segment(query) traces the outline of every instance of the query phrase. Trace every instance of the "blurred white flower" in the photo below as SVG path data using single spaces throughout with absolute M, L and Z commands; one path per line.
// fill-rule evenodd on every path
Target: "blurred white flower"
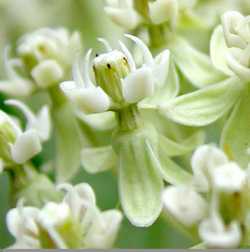
M 185 226 L 190 227 L 194 225 L 199 223 L 206 215 L 207 211 L 207 204 L 205 200 L 195 191 L 191 187 L 183 186 L 170 186 L 165 189 L 162 199 L 164 204 L 164 209 L 179 222 Z
M 8 105 L 16 106 L 23 112 L 26 117 L 27 121 L 26 129 L 23 131 L 19 125 L 10 117 L 5 113 L 1 111 L 1 120 L 2 142 L 2 148 L 1 159 L 3 163 L 3 166 L 10 166 L 16 164 L 22 164 L 30 159 L 40 152 L 42 148 L 41 145 L 42 142 L 48 140 L 50 133 L 50 120 L 48 107 L 44 106 L 36 115 L 23 103 L 19 101 L 15 100 L 7 100 L 5 103 Z
M 0 82 L 0 91 L 13 96 L 27 96 L 37 89 L 44 89 L 57 84 L 68 77 L 72 63 L 75 59 L 76 55 L 81 50 L 81 42 L 79 33 L 76 32 L 71 34 L 66 29 L 60 28 L 56 29 L 48 28 L 43 28 L 25 35 L 17 42 L 17 45 L 14 51 L 14 57 L 10 56 L 10 48 L 6 49 L 4 64 L 7 76 L 8 79 Z
M 49 202 L 41 209 L 19 206 L 18 208 L 10 210 L 7 215 L 7 225 L 9 230 L 16 240 L 15 248 L 58 248 L 62 249 L 73 248 L 108 248 L 112 247 L 118 231 L 122 217 L 121 213 L 116 210 L 110 210 L 102 212 L 97 208 L 95 200 L 95 195 L 91 187 L 87 184 L 81 184 L 74 186 L 67 184 L 63 184 L 58 187 L 66 191 L 63 201 L 60 203 Z
M 142 50 L 144 57 L 144 62 L 142 66 L 137 68 L 134 60 L 131 54 L 124 44 L 120 41 L 121 50 L 113 50 L 106 40 L 100 39 L 104 44 L 108 52 L 97 56 L 93 61 L 93 67 L 95 76 L 96 84 L 92 80 L 90 76 L 90 64 L 91 50 L 89 50 L 85 58 L 84 71 L 83 77 L 81 74 L 79 63 L 74 66 L 73 73 L 74 81 L 66 82 L 61 83 L 61 87 L 64 92 L 80 110 L 86 113 L 93 113 L 104 112 L 111 108 L 115 109 L 119 109 L 130 104 L 137 103 L 145 98 L 153 95 L 156 88 L 165 84 L 167 78 L 169 65 L 169 51 L 165 50 L 154 59 L 148 47 L 139 39 L 131 35 L 124 35 L 128 38 L 135 42 L 138 47 Z
M 227 225 L 224 224 L 222 219 L 221 218 L 218 214 L 213 214 L 210 218 L 205 220 L 200 224 L 199 229 L 199 233 L 202 240 L 206 246 L 206 247 L 219 249 L 236 248 L 239 246 L 241 239 L 241 231 L 239 223 L 235 221 Z

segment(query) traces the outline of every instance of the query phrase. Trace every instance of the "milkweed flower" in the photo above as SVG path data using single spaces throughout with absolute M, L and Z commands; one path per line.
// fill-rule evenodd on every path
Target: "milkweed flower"
M 85 169 L 91 173 L 95 173 L 117 167 L 121 203 L 126 215 L 132 224 L 139 226 L 150 226 L 160 214 L 162 206 L 161 199 L 161 192 L 163 188 L 163 179 L 174 184 L 184 180 L 188 183 L 189 175 L 170 159 L 169 156 L 174 156 L 191 151 L 197 143 L 203 142 L 203 134 L 198 133 L 180 145 L 164 136 L 156 130 L 152 122 L 145 120 L 141 114 L 142 108 L 154 108 L 165 99 L 171 99 L 178 94 L 178 81 L 173 64 L 170 63 L 169 51 L 165 50 L 154 58 L 146 45 L 139 39 L 131 35 L 125 35 L 143 52 L 144 60 L 142 66 L 137 66 L 131 53 L 124 44 L 120 41 L 120 49 L 112 49 L 108 42 L 101 39 L 107 51 L 91 59 L 92 51 L 88 51 L 85 57 L 82 76 L 80 64 L 76 64 L 73 69 L 73 81 L 62 82 L 61 87 L 66 96 L 72 101 L 78 111 L 90 114 L 110 111 L 115 114 L 117 123 L 114 129 L 111 141 L 111 145 L 94 148 L 83 148 L 82 153 L 82 162 Z
M 26 129 L 24 130 L 19 126 L 15 120 L 5 113 L 6 112 L 1 111 L 1 147 L 1 163 L 2 169 L 18 165 L 19 164 L 23 164 L 29 160 L 37 154 L 42 150 L 42 142 L 48 140 L 50 133 L 50 123 L 49 110 L 47 106 L 44 106 L 36 115 L 23 103 L 19 101 L 15 100 L 7 100 L 5 105 L 10 105 L 18 107 L 25 115 L 27 120 Z
M 249 197 L 249 173 L 241 168 L 238 164 L 229 160 L 225 153 L 215 146 L 211 145 L 202 145 L 194 153 L 191 161 L 193 172 L 193 183 L 188 185 L 170 186 L 165 189 L 163 193 L 162 198 L 164 205 L 164 210 L 166 214 L 171 216 L 185 230 L 196 236 L 198 234 L 202 243 L 208 248 L 215 248 L 219 249 L 232 248 L 236 248 L 247 243 L 249 228 L 249 222 L 248 218 L 249 208 L 249 200 L 246 199 Z
M 6 214 L 7 226 L 11 234 L 15 237 L 16 241 L 11 248 L 22 249 L 53 249 L 58 248 L 62 249 L 99 248 L 111 248 L 117 235 L 122 218 L 121 213 L 117 210 L 109 210 L 101 212 L 96 205 L 95 195 L 91 187 L 85 183 L 74 186 L 67 184 L 61 184 L 59 188 L 67 191 L 61 203 L 48 202 L 40 209 L 23 205 L 20 201 L 17 208 L 12 209 Z
M 48 28 L 43 28 L 25 35 L 18 40 L 16 48 L 12 50 L 9 47 L 5 49 L 4 62 L 6 73 L 8 79 L 0 81 L 0 91 L 12 96 L 25 96 L 29 95 L 34 91 L 40 89 L 46 89 L 67 78 L 72 63 L 81 47 L 80 35 L 76 32 L 71 35 L 66 29 L 60 28 L 56 29 Z

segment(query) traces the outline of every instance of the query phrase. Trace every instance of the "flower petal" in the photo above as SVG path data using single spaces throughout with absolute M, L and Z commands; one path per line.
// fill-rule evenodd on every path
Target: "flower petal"
M 39 153 L 42 149 L 40 140 L 39 136 L 35 130 L 31 129 L 18 136 L 15 143 L 11 147 L 11 154 L 14 161 L 19 164 L 23 164 L 24 163 Z
M 123 80 L 123 87 L 122 85 L 123 91 L 123 95 L 125 100 L 130 103 L 134 103 L 138 102 L 143 99 L 152 95 L 153 95 L 154 91 L 154 81 L 152 72 L 150 68 L 146 67 L 143 67 L 131 73 Z
M 249 100 L 250 91 L 246 90 L 238 103 L 235 107 L 229 119 L 224 127 L 221 138 L 221 146 L 228 155 L 229 155 L 230 159 L 234 160 L 239 163 L 241 167 L 245 169 L 248 167 L 250 160 L 249 150 L 250 146 L 249 122 L 248 116 L 250 112 L 250 98 Z
M 227 62 L 227 55 L 229 50 L 227 47 L 224 37 L 222 26 L 218 26 L 214 31 L 211 38 L 210 45 L 210 54 L 213 65 L 219 70 L 226 74 L 227 75 L 231 76 L 235 74 L 229 69 Z
M 181 71 L 188 80 L 196 87 L 201 88 L 210 84 L 218 82 L 226 78 L 220 71 L 219 71 L 214 68 L 210 59 L 207 55 L 202 53 L 194 48 L 187 42 L 181 39 L 176 39 L 169 49 L 173 55 L 174 60 Z
M 146 143 L 146 137 L 138 133 L 136 134 L 132 134 L 127 141 L 123 141 L 119 150 L 119 187 L 121 203 L 126 216 L 133 225 L 141 227 L 146 227 L 152 225 L 158 217 L 161 211 L 162 206 L 161 199 L 161 192 L 163 188 L 163 182 L 158 170 L 157 165 L 151 156 L 151 151 Z
M 115 167 L 115 166 L 117 162 L 116 156 L 113 150 L 112 146 L 103 146 L 105 147 L 88 148 L 84 148 L 81 152 L 81 156 L 82 164 L 85 170 L 90 173 L 93 174 L 111 169 L 111 168 Z
M 238 78 L 233 77 L 220 83 L 207 87 L 189 94 L 178 97 L 160 108 L 160 110 L 165 116 L 174 121 L 181 124 L 189 126 L 204 126 L 209 124 L 215 121 L 225 114 L 232 106 L 236 104 L 242 91 L 242 87 L 241 83 Z

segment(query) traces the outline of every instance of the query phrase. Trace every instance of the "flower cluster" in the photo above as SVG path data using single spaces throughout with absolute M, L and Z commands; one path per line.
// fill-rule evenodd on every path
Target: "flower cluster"
M 95 195 L 91 187 L 87 184 L 79 184 L 73 187 L 69 184 L 62 184 L 57 187 L 67 191 L 61 203 L 49 202 L 41 209 L 27 206 L 23 206 L 23 202 L 19 202 L 17 208 L 11 209 L 7 215 L 7 225 L 10 232 L 15 238 L 17 242 L 10 248 L 35 249 L 63 249 L 72 248 L 76 249 L 85 248 L 110 248 L 112 245 L 117 234 L 122 218 L 121 213 L 117 210 L 110 210 L 102 212 L 97 208 L 96 203 Z
M 163 199 L 166 212 L 176 219 L 177 222 L 184 226 L 185 229 L 190 230 L 195 235 L 196 231 L 204 245 L 209 248 L 236 248 L 240 246 L 244 246 L 248 245 L 249 219 L 249 173 L 247 169 L 242 169 L 237 163 L 230 161 L 223 151 L 212 145 L 203 145 L 196 150 L 192 158 L 193 181 L 190 185 L 175 186 L 171 186 L 166 189 L 163 194 Z

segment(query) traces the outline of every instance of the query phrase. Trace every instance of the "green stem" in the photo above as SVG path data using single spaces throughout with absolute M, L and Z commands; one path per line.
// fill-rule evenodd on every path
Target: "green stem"
M 134 7 L 138 13 L 144 17 L 144 18 L 149 19 L 149 13 L 148 0 L 134 0 Z
M 117 114 L 118 123 L 120 131 L 129 131 L 134 130 L 140 127 L 141 127 L 142 123 L 141 116 L 138 109 L 136 105 L 132 105 L 130 106 L 125 108 L 118 111 Z

